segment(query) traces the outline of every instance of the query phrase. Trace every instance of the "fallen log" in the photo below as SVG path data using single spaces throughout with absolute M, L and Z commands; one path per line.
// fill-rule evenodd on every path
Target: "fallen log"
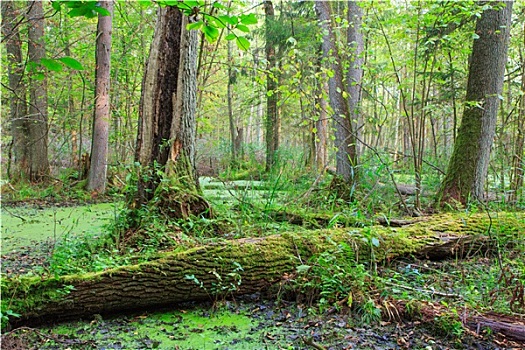
M 217 242 L 179 252 L 167 252 L 155 260 L 129 266 L 124 266 L 95 273 L 54 277 L 21 277 L 2 280 L 2 308 L 18 313 L 22 317 L 11 320 L 13 325 L 34 324 L 44 321 L 52 321 L 140 309 L 168 306 L 183 302 L 215 299 L 230 295 L 241 295 L 267 290 L 271 285 L 278 284 L 286 273 L 293 273 L 297 267 L 313 256 L 333 248 L 337 243 L 346 242 L 354 248 L 356 259 L 363 262 L 374 260 L 379 261 L 408 256 L 427 256 L 438 260 L 480 251 L 490 244 L 488 230 L 503 235 L 519 236 L 525 232 L 525 221 L 522 214 L 511 213 L 501 214 L 491 220 L 484 214 L 476 214 L 467 217 L 449 214 L 431 217 L 419 218 L 417 222 L 401 227 L 374 226 L 365 228 L 346 228 L 305 231 L 301 233 L 287 233 L 258 238 L 251 238 Z M 372 245 L 372 239 L 377 239 L 378 244 Z
M 477 311 L 465 307 L 459 314 L 450 310 L 445 306 L 439 302 L 419 301 L 390 300 L 388 304 L 390 309 L 383 311 L 388 315 L 394 314 L 399 318 L 403 318 L 412 319 L 416 317 L 418 321 L 431 326 L 439 328 L 441 323 L 437 321 L 440 318 L 444 318 L 449 322 L 456 321 L 461 323 L 465 329 L 474 335 L 479 336 L 485 330 L 490 328 L 491 334 L 498 335 L 503 339 L 525 344 L 525 322 L 522 317 L 515 317 L 494 313 L 488 313 L 479 315 Z M 407 307 L 408 302 L 412 304 L 410 308 Z M 408 309 L 415 311 L 408 312 Z M 391 309 L 395 307 L 395 312 Z

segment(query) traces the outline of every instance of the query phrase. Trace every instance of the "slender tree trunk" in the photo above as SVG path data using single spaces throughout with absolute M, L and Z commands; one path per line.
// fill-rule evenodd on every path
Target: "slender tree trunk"
M 96 81 L 95 104 L 92 139 L 92 145 L 88 183 L 87 188 L 98 193 L 104 193 L 106 186 L 109 135 L 110 113 L 110 78 L 111 56 L 112 22 L 113 4 L 113 0 L 99 2 L 101 7 L 109 11 L 112 15 L 108 16 L 98 15 L 96 54 Z
M 362 93 L 363 64 L 364 60 L 363 55 L 364 44 L 363 37 L 361 30 L 363 12 L 358 1 L 348 1 L 348 18 L 349 26 L 347 30 L 347 42 L 350 49 L 350 66 L 347 75 L 347 84 L 349 111 L 349 117 L 352 124 L 352 129 L 355 133 L 356 140 L 362 140 L 364 121 L 360 108 L 360 104 Z M 356 158 L 360 153 L 361 144 L 356 144 Z
M 348 103 L 345 97 L 345 89 L 343 85 L 343 72 L 341 62 L 336 43 L 335 34 L 331 25 L 331 11 L 330 2 L 322 1 L 315 1 L 315 7 L 323 35 L 322 49 L 324 57 L 331 62 L 331 69 L 334 75 L 328 80 L 330 104 L 332 108 L 333 118 L 335 125 L 335 145 L 337 149 L 336 162 L 336 173 L 342 177 L 349 187 L 354 186 L 355 176 L 355 167 L 357 164 L 357 160 L 355 136 L 352 131 L 352 126 L 349 117 Z
M 28 146 L 29 156 L 29 180 L 35 182 L 41 182 L 46 180 L 49 175 L 50 170 L 48 158 L 48 128 L 47 121 L 48 117 L 47 108 L 47 80 L 45 76 L 42 80 L 36 79 L 34 74 L 30 74 L 30 100 L 28 122 L 28 132 L 29 142 Z M 29 60 L 35 62 L 39 63 L 41 59 L 45 57 L 44 26 L 45 26 L 42 3 L 41 1 L 28 1 L 29 8 L 28 13 L 29 24 L 28 37 L 28 52 Z
M 321 78 L 323 81 L 321 85 L 323 87 L 318 89 L 315 106 L 319 106 L 317 108 L 316 114 L 318 118 L 315 122 L 315 126 L 316 132 L 314 133 L 315 157 L 316 164 L 318 171 L 323 171 L 328 164 L 328 104 L 325 98 L 322 97 L 322 90 L 327 91 L 328 89 L 327 83 L 324 82 L 326 77 Z
M 227 95 L 228 113 L 230 133 L 231 151 L 231 163 L 235 168 L 237 165 L 238 150 L 237 147 L 237 130 L 236 125 L 233 114 L 233 108 L 232 104 L 233 94 L 233 87 L 236 77 L 234 70 L 232 68 L 233 61 L 232 56 L 232 42 L 228 41 L 227 45 L 228 65 L 228 72 Z
M 267 63 L 267 74 L 266 78 L 267 102 L 266 129 L 266 171 L 270 171 L 275 163 L 276 159 L 279 142 L 279 113 L 277 105 L 278 100 L 277 85 L 278 78 L 276 76 L 277 73 L 276 68 L 276 54 L 274 46 L 268 30 L 274 20 L 275 15 L 272 1 L 267 0 L 264 3 L 267 33 L 266 31 L 266 42 L 265 47 Z
M 482 199 L 484 194 L 483 190 L 486 179 L 495 130 L 499 102 L 502 91 L 510 30 L 512 9 L 513 2 L 505 2 L 505 6 L 498 10 L 490 9 L 483 12 L 476 25 L 476 34 L 480 37 L 474 41 L 469 70 L 465 108 L 447 173 L 442 183 L 438 196 L 438 201 L 442 203 L 454 201 L 465 203 L 472 197 L 476 199 Z
M 523 161 L 524 143 L 524 138 L 525 128 L 524 124 L 525 118 L 525 59 L 523 51 L 521 55 L 522 66 L 521 89 L 522 94 L 520 100 L 519 111 L 517 119 L 517 135 L 512 164 L 511 189 L 510 200 L 515 201 L 519 199 L 523 188 L 524 169 L 525 165 Z M 523 30 L 523 42 L 525 47 L 525 24 Z
M 8 80 L 10 92 L 9 99 L 10 112 L 9 116 L 12 141 L 12 152 L 14 155 L 15 171 L 12 167 L 8 175 L 11 179 L 16 180 L 27 178 L 29 173 L 28 129 L 27 120 L 27 104 L 26 97 L 27 89 L 23 79 L 24 69 L 22 59 L 21 41 L 18 29 L 15 25 L 17 16 L 16 2 L 8 1 L 1 1 L 2 28 L 2 34 L 5 41 L 5 45 L 7 53 L 7 60 Z M 11 164 L 11 158 L 8 163 Z

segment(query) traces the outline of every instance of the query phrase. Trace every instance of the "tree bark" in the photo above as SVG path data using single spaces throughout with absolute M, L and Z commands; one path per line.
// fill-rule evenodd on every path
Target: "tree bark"
M 337 47 L 335 34 L 331 25 L 331 7 L 330 2 L 324 1 L 315 1 L 315 8 L 323 35 L 322 47 L 324 58 L 329 62 L 332 73 L 328 81 L 330 105 L 332 108 L 333 118 L 335 125 L 335 145 L 337 149 L 336 160 L 336 172 L 345 182 L 348 188 L 352 188 L 355 180 L 355 167 L 357 163 L 356 144 L 351 125 L 347 99 L 345 97 L 346 92 L 343 83 L 343 73 L 340 56 Z
M 50 170 L 48 158 L 48 142 L 47 138 L 48 134 L 47 89 L 47 80 L 44 73 L 43 79 L 39 80 L 35 78 L 35 74 L 30 74 L 30 98 L 28 122 L 28 137 L 29 141 L 28 146 L 29 158 L 29 180 L 33 182 L 42 182 L 46 180 L 49 175 Z M 28 13 L 29 26 L 28 35 L 28 52 L 29 60 L 36 63 L 40 63 L 40 59 L 45 58 L 44 24 L 43 5 L 41 1 L 28 1 L 29 8 Z
M 277 104 L 278 102 L 277 82 L 278 80 L 276 68 L 276 54 L 274 45 L 268 29 L 272 24 L 275 19 L 275 14 L 272 1 L 268 0 L 264 2 L 266 29 L 266 41 L 265 48 L 267 64 L 266 85 L 267 110 L 266 117 L 266 172 L 270 172 L 276 161 L 277 152 L 279 147 L 279 132 L 280 128 L 279 111 Z
M 232 42 L 228 40 L 227 46 L 228 72 L 227 95 L 228 115 L 229 121 L 231 149 L 231 164 L 233 167 L 237 167 L 238 155 L 237 140 L 238 136 L 236 124 L 233 113 L 233 86 L 235 82 L 236 78 L 236 74 L 232 67 L 233 63 L 232 52 Z
M 139 124 L 135 160 L 140 163 L 137 192 L 132 201 L 132 207 L 137 208 L 148 203 L 161 210 L 171 209 L 163 213 L 170 212 L 170 216 L 181 218 L 191 214 L 199 215 L 210 212 L 209 204 L 200 196 L 200 188 L 195 167 L 196 108 L 198 36 L 196 31 L 186 31 L 187 20 L 177 8 L 167 6 L 159 8 L 157 23 L 144 76 L 139 115 Z M 162 196 L 158 195 L 158 191 L 166 189 Z M 161 181 L 163 177 L 170 180 L 166 182 Z
M 362 89 L 363 65 L 364 61 L 363 57 L 364 43 L 361 29 L 363 12 L 358 1 L 348 1 L 348 18 L 349 26 L 347 30 L 347 43 L 350 50 L 350 64 L 347 75 L 347 84 L 349 112 L 349 118 L 352 124 L 352 129 L 355 134 L 355 141 L 362 140 L 364 122 L 360 108 L 360 104 L 362 93 Z M 355 145 L 356 158 L 359 156 L 360 144 Z
M 37 277 L 5 279 L 2 294 L 11 298 L 9 305 L 13 311 L 22 314 L 22 318 L 13 320 L 17 325 L 60 320 L 103 313 L 110 313 L 171 305 L 182 302 L 214 299 L 232 295 L 248 294 L 266 290 L 273 285 L 279 285 L 286 274 L 293 274 L 297 266 L 307 263 L 312 256 L 333 249 L 335 243 L 345 242 L 354 249 L 356 260 L 365 262 L 389 260 L 400 257 L 427 256 L 436 259 L 464 256 L 484 252 L 489 248 L 491 243 L 486 233 L 489 229 L 497 229 L 507 235 L 517 235 L 525 230 L 523 215 L 499 213 L 498 217 L 490 220 L 483 214 L 477 214 L 467 217 L 454 216 L 449 214 L 433 217 L 421 218 L 402 227 L 371 226 L 363 229 L 353 228 L 350 235 L 347 228 L 316 230 L 301 234 L 289 233 L 264 237 L 217 242 L 179 252 L 162 253 L 157 259 L 136 265 L 120 267 L 102 272 L 82 275 L 43 278 Z M 380 243 L 371 254 L 369 241 L 370 237 L 376 237 Z
M 99 2 L 101 7 L 109 11 L 112 15 L 106 16 L 99 14 L 98 17 L 97 34 L 96 55 L 95 104 L 93 125 L 92 142 L 90 165 L 87 189 L 101 194 L 105 193 L 106 185 L 108 156 L 109 128 L 111 115 L 110 104 L 110 82 L 112 26 L 113 0 Z
M 517 133 L 513 158 L 512 165 L 511 186 L 510 201 L 513 202 L 517 201 L 521 197 L 523 190 L 523 181 L 525 164 L 523 160 L 523 156 L 525 143 L 525 72 L 525 52 L 520 53 L 522 63 L 521 88 L 522 95 L 521 95 L 517 120 Z M 525 23 L 523 29 L 523 43 L 525 47 Z
M 15 25 L 18 11 L 16 7 L 17 2 L 7 1 L 1 2 L 2 25 L 2 33 L 7 54 L 7 60 L 8 80 L 10 92 L 9 99 L 10 112 L 9 117 L 12 142 L 11 146 L 15 165 L 14 169 L 10 166 L 12 159 L 9 159 L 8 172 L 7 176 L 13 180 L 27 179 L 29 174 L 28 127 L 27 116 L 26 85 L 23 79 L 24 69 L 22 58 L 22 54 L 20 34 L 18 29 Z
M 465 108 L 447 173 L 442 182 L 437 201 L 441 204 L 456 201 L 464 204 L 471 199 L 484 199 L 484 185 L 486 179 L 495 130 L 499 102 L 502 91 L 510 30 L 512 9 L 512 2 L 504 2 L 505 6 L 498 9 L 489 9 L 483 12 L 476 24 L 476 34 L 480 37 L 474 41 L 469 69 Z M 501 2 L 494 2 L 493 5 L 500 6 Z

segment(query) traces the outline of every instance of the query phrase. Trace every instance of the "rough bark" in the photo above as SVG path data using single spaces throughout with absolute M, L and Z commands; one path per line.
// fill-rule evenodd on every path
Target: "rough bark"
M 330 105 L 332 108 L 333 118 L 335 125 L 335 145 L 337 149 L 336 160 L 336 171 L 346 183 L 350 189 L 354 184 L 355 176 L 355 168 L 357 160 L 355 136 L 352 131 L 352 126 L 349 117 L 348 102 L 344 95 L 345 88 L 343 84 L 343 75 L 342 64 L 336 43 L 336 37 L 331 25 L 331 3 L 326 1 L 315 1 L 315 8 L 323 35 L 322 48 L 324 58 L 329 62 L 332 73 L 332 77 L 328 79 Z
M 11 150 L 14 157 L 14 169 L 10 166 L 13 159 L 9 159 L 7 176 L 15 180 L 26 179 L 29 173 L 28 169 L 29 159 L 28 144 L 27 105 L 26 97 L 27 89 L 23 77 L 24 70 L 22 58 L 21 42 L 19 30 L 15 25 L 18 11 L 16 7 L 17 2 L 7 1 L 1 2 L 3 44 L 5 45 L 7 54 L 7 60 L 8 80 L 10 92 L 9 97 L 9 110 L 10 131 L 12 139 Z
M 267 29 L 265 49 L 267 63 L 266 86 L 266 97 L 267 101 L 266 122 L 266 170 L 267 172 L 271 170 L 276 161 L 277 152 L 279 145 L 279 129 L 280 124 L 279 115 L 279 110 L 277 106 L 278 101 L 277 82 L 278 81 L 276 66 L 277 65 L 275 48 L 269 33 Z M 266 28 L 268 28 L 274 20 L 275 14 L 272 1 L 264 1 Z
M 356 259 L 366 262 L 371 260 L 382 261 L 404 256 L 427 255 L 437 259 L 473 254 L 486 250 L 488 242 L 487 230 L 492 229 L 510 235 L 516 235 L 525 230 L 525 222 L 522 215 L 501 213 L 491 221 L 483 214 L 461 217 L 450 215 L 422 218 L 402 227 L 373 226 L 368 228 L 339 229 L 306 231 L 301 234 L 293 233 L 257 238 L 223 241 L 189 249 L 185 251 L 164 253 L 155 260 L 136 265 L 117 268 L 98 273 L 62 277 L 5 279 L 2 294 L 10 297 L 10 308 L 23 316 L 15 322 L 20 324 L 80 317 L 94 314 L 119 312 L 143 308 L 166 306 L 188 301 L 206 300 L 267 290 L 270 286 L 279 284 L 285 274 L 294 273 L 296 266 L 303 264 L 311 257 L 333 248 L 339 242 L 346 242 L 354 248 Z M 372 236 L 379 240 L 379 246 L 374 248 L 373 259 L 370 253 L 370 247 L 363 238 Z M 429 253 L 438 251 L 438 255 Z
M 195 137 L 196 79 L 197 33 L 185 29 L 186 21 L 181 13 L 176 7 L 159 8 L 156 28 L 144 76 L 139 117 L 139 126 L 135 159 L 141 164 L 136 205 L 145 204 L 153 198 L 160 181 L 158 169 L 166 173 L 173 171 L 179 179 L 185 179 L 183 188 L 189 192 L 199 189 L 195 169 Z M 167 167 L 169 160 L 171 165 Z
M 148 205 L 171 217 L 182 218 L 191 214 L 198 215 L 210 215 L 210 208 L 207 202 L 201 197 L 195 162 L 196 116 L 197 64 L 198 32 L 186 30 L 187 20 L 177 8 L 168 6 L 159 8 L 156 28 L 145 72 L 140 105 L 138 134 L 135 160 L 140 163 L 137 192 L 132 201 L 132 208 L 138 208 L 144 205 Z
M 489 9 L 483 12 L 476 24 L 476 34 L 480 37 L 474 41 L 469 69 L 466 98 L 466 103 L 452 156 L 438 196 L 438 201 L 442 203 L 456 201 L 464 204 L 471 199 L 483 199 L 485 183 L 495 131 L 499 102 L 502 91 L 510 30 L 512 9 L 512 2 L 504 2 L 505 6 L 498 9 Z M 502 5 L 495 2 L 494 5 Z
M 29 158 L 29 180 L 35 182 L 41 182 L 47 180 L 50 170 L 48 158 L 48 136 L 47 87 L 47 79 L 38 80 L 31 73 L 29 90 L 30 96 L 29 112 L 27 128 L 29 141 L 28 146 Z M 40 59 L 45 58 L 44 25 L 43 5 L 41 1 L 28 1 L 28 14 L 29 25 L 28 34 L 28 52 L 29 60 L 33 62 L 40 63 Z
M 109 135 L 110 113 L 110 78 L 111 56 L 112 22 L 112 15 L 106 16 L 99 14 L 98 17 L 96 50 L 95 107 L 94 112 L 92 144 L 89 175 L 87 189 L 101 194 L 105 192 L 106 185 Z M 101 7 L 113 14 L 113 0 L 99 2 Z

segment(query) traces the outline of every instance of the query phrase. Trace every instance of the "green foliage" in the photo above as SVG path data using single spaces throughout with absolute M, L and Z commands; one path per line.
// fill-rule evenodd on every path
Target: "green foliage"
M 375 277 L 368 272 L 364 264 L 356 262 L 356 258 L 353 248 L 345 243 L 340 243 L 330 250 L 321 253 L 309 259 L 308 264 L 298 265 L 292 288 L 297 292 L 307 297 L 310 302 L 317 300 L 320 312 L 324 312 L 331 308 L 353 307 L 357 310 L 363 323 L 373 323 L 381 320 L 381 310 L 376 305 L 371 296 L 375 281 Z

